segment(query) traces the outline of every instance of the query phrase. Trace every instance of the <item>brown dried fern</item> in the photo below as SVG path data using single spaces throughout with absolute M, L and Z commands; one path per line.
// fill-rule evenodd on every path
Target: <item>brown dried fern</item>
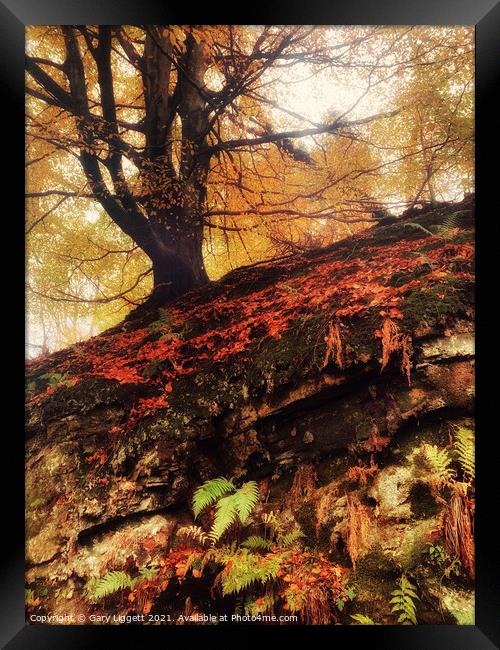
M 474 579 L 475 573 L 474 550 L 474 500 L 467 497 L 467 484 L 457 482 L 453 484 L 453 492 L 450 501 L 446 506 L 443 513 L 443 527 L 445 547 L 450 556 L 459 558 L 463 567 L 472 579 Z
M 295 472 L 293 482 L 288 497 L 292 501 L 296 501 L 312 493 L 316 489 L 317 477 L 314 468 L 311 464 L 305 463 L 300 465 Z
M 410 358 L 411 348 L 411 337 L 401 332 L 395 322 L 389 317 L 385 317 L 382 327 L 375 332 L 375 336 L 381 339 L 382 345 L 382 361 L 381 370 L 382 372 L 389 362 L 391 357 L 394 352 L 401 352 L 401 372 L 406 375 L 408 383 L 411 386 L 411 362 Z
M 346 548 L 354 568 L 356 567 L 357 561 L 363 552 L 369 547 L 368 536 L 369 519 L 366 513 L 366 508 L 362 505 L 357 496 L 350 494 L 347 498 L 347 523 Z
M 326 346 L 326 350 L 322 368 L 325 368 L 331 358 L 335 358 L 335 362 L 339 368 L 343 369 L 343 349 L 339 323 L 336 321 L 330 321 L 328 325 L 328 334 L 325 338 Z

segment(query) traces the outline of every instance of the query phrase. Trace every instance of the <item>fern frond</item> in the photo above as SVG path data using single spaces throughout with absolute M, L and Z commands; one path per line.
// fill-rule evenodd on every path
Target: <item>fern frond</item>
M 299 527 L 289 533 L 278 538 L 278 544 L 283 547 L 287 548 L 293 545 L 297 541 L 301 538 L 305 537 L 304 533 Z
M 262 522 L 267 526 L 268 526 L 274 530 L 278 527 L 279 522 L 277 517 L 274 511 L 270 511 L 269 513 L 264 513 L 262 516 Z
M 180 527 L 177 531 L 177 535 L 191 538 L 200 543 L 204 544 L 208 541 L 209 537 L 203 530 L 201 527 L 192 525 L 194 526 L 188 526 Z
M 220 563 L 220 558 L 221 550 L 219 549 L 211 548 L 206 551 L 202 557 L 200 566 L 200 570 L 202 573 L 206 566 L 211 562 Z
M 475 455 L 474 432 L 470 429 L 463 427 L 459 427 L 455 433 L 455 447 L 460 465 L 465 476 L 469 480 L 473 480 L 475 476 Z
M 240 520 L 243 524 L 246 522 L 256 505 L 259 499 L 259 491 L 257 483 L 254 481 L 250 481 L 243 484 L 235 493 L 235 501 Z
M 100 578 L 91 580 L 87 584 L 85 589 L 87 593 L 88 598 L 94 602 L 102 599 L 120 590 L 127 588 L 132 588 L 137 580 L 130 577 L 130 575 L 123 571 L 111 571 Z
M 216 502 L 220 497 L 229 492 L 233 492 L 235 488 L 232 482 L 223 477 L 219 477 L 205 482 L 196 490 L 193 496 L 193 511 L 195 519 L 206 508 Z
M 244 607 L 244 613 L 252 616 L 256 616 L 264 613 L 268 611 L 272 611 L 273 606 L 278 599 L 278 597 L 273 595 L 266 595 L 255 600 L 251 599 L 246 599 Z
M 226 558 L 226 566 L 220 575 L 222 586 L 223 595 L 242 592 L 257 582 L 263 584 L 276 578 L 280 568 L 282 557 L 275 555 L 260 556 L 249 552 L 246 549 L 236 555 Z
M 245 601 L 244 597 L 241 596 L 237 598 L 235 607 L 234 612 L 234 614 L 242 616 L 245 612 Z
M 184 568 L 185 576 L 189 570 L 192 569 L 197 568 L 202 565 L 201 564 L 200 558 L 200 554 L 196 552 L 190 554 L 185 563 Z
M 222 498 L 217 503 L 215 516 L 209 536 L 215 543 L 237 519 L 238 513 L 239 495 L 235 493 Z
M 209 536 L 214 542 L 218 540 L 235 521 L 239 519 L 241 523 L 245 523 L 248 519 L 259 499 L 259 492 L 257 484 L 254 480 L 245 483 L 237 490 L 234 493 L 219 499 L 216 505 L 216 512 L 212 527 Z
M 369 617 L 365 615 L 361 614 L 354 614 L 356 615 L 351 615 L 351 618 L 358 623 L 362 625 L 376 625 L 376 623 Z
M 433 471 L 437 474 L 440 479 L 447 481 L 451 480 L 455 475 L 454 470 L 450 466 L 452 461 L 446 448 L 440 449 L 435 445 L 425 444 L 424 447 L 425 456 Z
M 402 224 L 406 227 L 411 227 L 422 231 L 428 235 L 434 236 L 434 233 L 433 233 L 429 230 L 420 224 L 418 223 L 411 222 Z
M 446 238 L 450 236 L 454 230 L 459 227 L 459 223 L 462 217 L 466 213 L 462 212 L 456 212 L 446 216 L 442 223 L 437 226 L 436 230 L 442 237 Z
M 269 550 L 273 546 L 273 542 L 264 538 L 260 536 L 253 535 L 249 537 L 241 543 L 242 547 L 250 549 L 256 549 Z
M 158 568 L 153 568 L 143 567 L 140 571 L 139 578 L 135 581 L 137 582 L 140 580 L 151 580 L 156 576 L 158 572 Z
M 394 597 L 389 601 L 393 606 L 391 610 L 394 614 L 399 612 L 398 622 L 407 625 L 412 624 L 416 625 L 417 624 L 415 600 L 420 600 L 416 592 L 416 588 L 403 574 L 398 582 L 398 588 L 390 593 Z

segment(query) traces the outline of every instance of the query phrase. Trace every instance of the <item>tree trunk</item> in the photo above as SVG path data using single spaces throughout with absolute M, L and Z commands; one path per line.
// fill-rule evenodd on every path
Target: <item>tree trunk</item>
M 434 173 L 434 172 L 431 167 L 428 172 L 427 182 L 428 192 L 429 190 L 430 201 L 432 208 L 436 207 L 438 203 L 437 200 L 435 193 L 434 188 L 431 182 L 431 179 Z
M 205 205 L 210 157 L 204 152 L 209 126 L 208 114 L 204 94 L 204 77 L 207 67 L 206 55 L 201 44 L 188 35 L 186 42 L 187 47 L 182 69 L 179 73 L 178 112 L 181 122 L 181 151 L 178 173 L 174 168 L 172 160 L 172 146 L 171 125 L 165 126 L 166 107 L 171 100 L 161 84 L 162 79 L 168 79 L 169 69 L 164 54 L 170 46 L 168 39 L 163 40 L 163 51 L 148 39 L 148 53 L 166 68 L 161 75 L 145 84 L 146 89 L 154 81 L 152 88 L 147 93 L 153 104 L 146 113 L 157 117 L 149 120 L 147 139 L 150 151 L 151 174 L 148 179 L 149 187 L 154 189 L 151 198 L 149 220 L 151 224 L 153 252 L 148 254 L 152 261 L 154 282 L 153 293 L 147 304 L 156 304 L 180 295 L 209 281 L 203 262 L 203 213 Z M 157 96 L 163 96 L 163 108 Z
M 203 236 L 202 227 L 177 233 L 172 237 L 167 229 L 163 228 L 157 236 L 157 240 L 160 239 L 160 251 L 164 252 L 153 258 L 153 292 L 147 304 L 156 304 L 175 297 L 208 282 L 208 276 L 205 270 L 202 252 L 202 240 Z

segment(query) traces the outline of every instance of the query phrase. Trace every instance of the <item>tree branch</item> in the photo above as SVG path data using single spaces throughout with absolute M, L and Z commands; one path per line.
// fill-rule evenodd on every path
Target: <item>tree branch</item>
M 267 133 L 261 136 L 254 138 L 244 138 L 231 140 L 212 145 L 208 148 L 211 153 L 222 150 L 232 150 L 243 147 L 271 143 L 284 139 L 291 139 L 300 138 L 317 135 L 324 133 L 332 133 L 344 128 L 349 128 L 374 121 L 380 119 L 392 117 L 399 113 L 401 110 L 394 110 L 347 122 L 335 121 L 330 124 L 304 129 L 286 131 L 275 133 Z

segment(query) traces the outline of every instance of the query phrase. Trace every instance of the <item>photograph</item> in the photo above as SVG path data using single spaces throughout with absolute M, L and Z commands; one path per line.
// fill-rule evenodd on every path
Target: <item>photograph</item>
M 475 626 L 475 85 L 476 27 L 448 24 L 295 25 L 31 24 L 25 25 L 25 361 L 25 621 L 28 626 Z

